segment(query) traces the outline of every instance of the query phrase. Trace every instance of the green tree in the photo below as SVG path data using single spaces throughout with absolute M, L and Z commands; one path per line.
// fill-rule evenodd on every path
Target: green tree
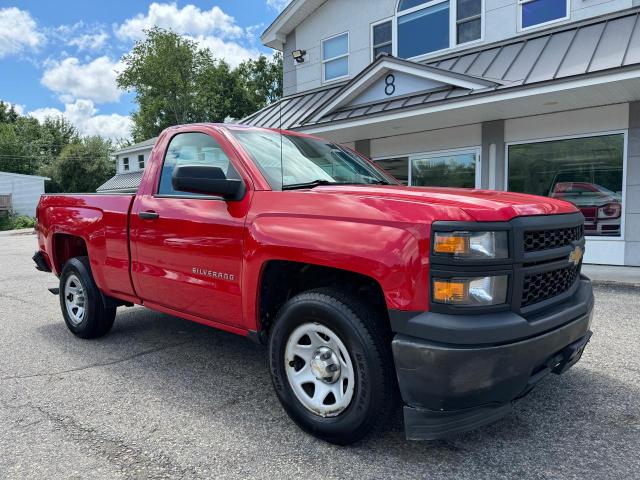
M 239 65 L 238 70 L 242 84 L 246 92 L 250 103 L 249 107 L 250 111 L 244 112 L 241 118 L 249 115 L 282 97 L 283 87 L 283 79 L 282 75 L 283 67 L 283 58 L 281 53 L 277 52 L 272 59 L 268 59 L 266 56 L 262 55 L 255 59 L 248 60 Z
M 64 148 L 58 157 L 49 165 L 43 168 L 42 173 L 52 179 L 47 185 L 47 190 L 51 192 L 94 192 L 98 187 L 115 174 L 115 163 L 109 158 L 113 150 L 111 141 L 95 136 L 75 140 Z
M 19 117 L 10 123 L 0 123 L 0 171 L 24 174 L 36 174 L 45 159 L 48 158 L 47 152 L 43 150 L 40 143 L 41 137 L 41 128 L 39 123 L 36 119 L 28 117 Z
M 58 156 L 66 146 L 78 140 L 79 136 L 76 127 L 64 117 L 62 116 L 56 118 L 47 117 L 41 125 L 41 138 L 40 143 L 42 150 L 46 151 L 51 159 Z
M 146 39 L 136 43 L 131 52 L 122 58 L 125 68 L 117 78 L 118 87 L 128 90 L 135 90 L 138 109 L 132 116 L 134 121 L 133 136 L 135 141 L 145 140 L 158 134 L 165 128 L 172 125 L 193 122 L 197 117 L 195 109 L 195 93 L 196 79 L 201 70 L 206 59 L 206 51 L 198 49 L 196 43 L 173 32 L 154 27 L 146 32 Z
M 0 124 L 7 123 L 13 123 L 17 120 L 18 116 L 14 106 L 10 104 L 0 101 Z
M 134 124 L 133 135 L 135 141 L 142 141 L 157 135 L 165 128 L 178 124 L 198 122 L 222 122 L 229 118 L 241 119 L 282 96 L 282 56 L 278 54 L 271 59 L 263 56 L 242 63 L 238 68 L 234 69 L 226 62 L 217 58 L 214 50 L 199 48 L 195 42 L 170 31 L 155 27 L 146 32 L 146 38 L 136 43 L 131 52 L 122 58 L 125 68 L 118 77 L 119 88 L 135 92 L 138 110 L 132 114 Z

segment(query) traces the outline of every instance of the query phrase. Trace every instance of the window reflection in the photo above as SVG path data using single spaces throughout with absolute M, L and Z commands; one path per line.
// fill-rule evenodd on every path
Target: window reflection
M 411 163 L 411 184 L 415 186 L 434 186 L 445 187 L 474 188 L 476 180 L 476 167 L 477 155 L 474 153 L 462 153 L 458 154 L 444 155 L 421 159 L 413 159 Z
M 508 155 L 508 190 L 557 198 L 574 203 L 585 216 L 585 230 L 587 235 L 598 236 L 621 236 L 623 173 L 624 149 L 624 134 L 611 135 L 582 138 L 578 138 L 509 146 Z

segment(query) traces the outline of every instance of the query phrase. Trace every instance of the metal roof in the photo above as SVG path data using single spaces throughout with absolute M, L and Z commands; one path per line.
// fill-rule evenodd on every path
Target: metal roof
M 301 126 L 303 121 L 320 106 L 327 100 L 340 91 L 346 83 L 341 84 L 314 90 L 291 96 L 285 97 L 242 120 L 239 123 L 247 125 L 264 127 L 269 128 L 280 128 L 292 130 Z
M 446 102 L 480 93 L 484 94 L 528 86 L 536 83 L 553 81 L 610 71 L 640 64 L 640 9 L 635 8 L 585 21 L 551 28 L 500 42 L 482 46 L 424 62 L 426 66 L 445 72 L 470 76 L 488 81 L 496 82 L 496 86 L 480 91 L 452 86 L 428 92 L 419 92 L 413 95 L 381 101 L 367 105 L 360 105 L 334 110 L 313 122 L 309 120 L 318 114 L 327 101 L 350 87 L 359 80 L 360 74 L 348 82 L 287 97 L 242 120 L 242 124 L 272 128 L 294 129 L 373 115 L 382 115 L 400 109 L 417 108 L 433 102 Z M 381 62 L 380 57 L 372 63 Z
M 557 27 L 545 31 L 499 43 L 485 46 L 427 63 L 431 66 L 454 72 L 477 76 L 510 84 L 524 85 L 602 71 L 640 63 L 640 22 L 638 22 L 638 9 L 633 10 L 602 17 L 593 20 Z
M 95 191 L 102 193 L 116 192 L 123 193 L 135 193 L 139 187 L 144 171 L 145 170 L 140 170 L 136 171 L 121 174 L 117 174 L 102 185 Z
M 128 146 L 114 152 L 114 155 L 120 155 L 125 153 L 134 152 L 140 150 L 145 150 L 149 147 L 153 147 L 157 141 L 158 137 L 153 137 L 153 138 Z

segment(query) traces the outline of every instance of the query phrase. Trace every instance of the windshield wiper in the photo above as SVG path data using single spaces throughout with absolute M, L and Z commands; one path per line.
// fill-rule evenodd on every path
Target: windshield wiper
M 309 182 L 290 184 L 283 185 L 282 189 L 285 190 L 301 189 L 308 188 L 312 188 L 317 186 L 326 185 L 332 185 L 337 182 L 334 182 L 322 179 L 318 179 L 313 181 Z
M 283 190 L 303 189 L 308 188 L 313 188 L 318 186 L 331 185 L 367 185 L 367 183 L 357 182 L 351 182 L 331 181 L 322 179 L 318 179 L 310 182 L 291 184 L 283 185 Z

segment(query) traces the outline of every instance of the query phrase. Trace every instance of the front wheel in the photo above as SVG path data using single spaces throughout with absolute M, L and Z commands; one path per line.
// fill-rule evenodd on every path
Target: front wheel
M 280 310 L 271 334 L 269 347 L 270 367 L 275 390 L 288 415 L 304 430 L 326 441 L 344 445 L 359 440 L 386 422 L 395 405 L 396 387 L 390 343 L 390 338 L 381 315 L 354 296 L 344 294 L 332 289 L 321 289 L 300 294 L 289 300 Z
M 62 270 L 60 277 L 60 305 L 65 322 L 70 331 L 80 338 L 96 338 L 104 335 L 111 330 L 116 314 L 116 308 L 107 308 L 104 304 L 98 288 L 92 276 L 89 260 L 87 257 L 76 257 L 67 261 Z

